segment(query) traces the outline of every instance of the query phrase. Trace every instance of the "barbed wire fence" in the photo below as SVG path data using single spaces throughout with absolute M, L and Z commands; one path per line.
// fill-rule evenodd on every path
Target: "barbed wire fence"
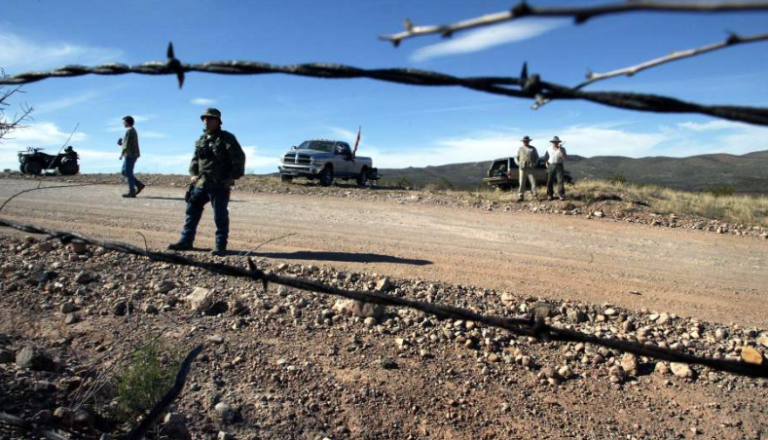
M 520 77 L 460 77 L 433 71 L 405 68 L 367 69 L 340 64 L 320 63 L 277 65 L 255 61 L 218 61 L 190 64 L 181 62 L 175 55 L 174 45 L 170 43 L 167 50 L 167 62 L 154 61 L 132 66 L 118 63 L 111 63 L 94 66 L 67 65 L 55 70 L 23 73 L 0 79 L 0 85 L 22 85 L 53 78 L 65 78 L 89 75 L 101 75 L 108 76 L 130 74 L 153 75 L 175 75 L 181 88 L 188 72 L 228 75 L 254 75 L 279 74 L 328 79 L 344 79 L 365 78 L 400 84 L 430 87 L 457 87 L 512 98 L 534 99 L 534 109 L 554 100 L 581 100 L 612 107 L 643 112 L 666 113 L 693 113 L 768 127 L 768 108 L 725 105 L 707 105 L 689 102 L 671 97 L 652 94 L 624 92 L 588 92 L 575 88 L 542 80 L 539 74 L 528 74 L 528 68 L 525 62 Z
M 768 109 L 759 107 L 699 104 L 661 95 L 626 92 L 588 92 L 581 89 L 598 81 L 619 76 L 631 76 L 641 71 L 664 64 L 741 44 L 768 41 L 768 33 L 742 37 L 732 32 L 725 41 L 674 53 L 636 65 L 603 73 L 588 72 L 586 80 L 573 87 L 544 81 L 539 74 L 528 74 L 528 65 L 524 62 L 520 76 L 478 76 L 460 77 L 432 71 L 402 68 L 366 69 L 340 64 L 316 63 L 277 65 L 255 61 L 218 61 L 190 64 L 181 62 L 176 56 L 172 42 L 168 47 L 165 62 L 156 61 L 131 66 L 117 63 L 88 66 L 70 65 L 48 71 L 23 73 L 11 76 L 0 75 L 0 86 L 16 86 L 0 95 L 0 105 L 13 94 L 21 92 L 19 86 L 48 79 L 98 75 L 175 75 L 181 89 L 188 73 L 235 75 L 281 74 L 326 79 L 345 79 L 364 78 L 399 84 L 428 87 L 455 87 L 512 98 L 532 99 L 534 110 L 553 100 L 580 100 L 617 108 L 654 113 L 692 113 L 768 127 Z M 464 320 L 508 331 L 514 335 L 561 342 L 582 342 L 663 361 L 701 365 L 715 370 L 753 378 L 768 378 L 768 365 L 698 356 L 688 353 L 637 342 L 596 336 L 547 324 L 542 318 L 534 315 L 516 318 L 480 314 L 466 309 L 375 293 L 341 289 L 303 278 L 281 276 L 259 270 L 249 257 L 246 267 L 201 261 L 173 253 L 152 251 L 145 245 L 144 249 L 128 244 L 97 239 L 70 231 L 62 231 L 0 219 L 0 226 L 49 237 L 66 243 L 76 240 L 112 251 L 146 258 L 151 261 L 198 268 L 221 275 L 248 279 L 261 284 L 264 289 L 271 283 L 306 291 L 350 299 L 361 302 L 416 310 L 440 319 Z M 407 19 L 405 32 L 380 37 L 397 45 L 404 39 L 433 34 L 449 37 L 458 32 L 526 17 L 572 17 L 577 24 L 599 16 L 642 11 L 710 13 L 726 12 L 768 11 L 768 2 L 658 2 L 637 0 L 618 4 L 589 7 L 557 8 L 534 8 L 523 1 L 510 10 L 448 25 L 432 26 L 415 26 Z M 192 363 L 203 347 L 198 345 L 185 358 L 172 388 L 152 409 L 137 428 L 125 438 L 140 440 L 162 412 L 180 395 Z M 48 438 L 59 440 L 67 438 L 53 431 L 6 413 L 0 413 L 0 419 Z M 0 139 L 4 129 L 16 129 L 31 114 L 31 107 L 23 107 L 21 117 L 15 117 L 12 126 L 0 123 Z M 15 197 L 33 190 L 85 186 L 91 184 L 44 187 L 40 184 L 36 188 L 13 195 L 0 206 L 0 211 Z

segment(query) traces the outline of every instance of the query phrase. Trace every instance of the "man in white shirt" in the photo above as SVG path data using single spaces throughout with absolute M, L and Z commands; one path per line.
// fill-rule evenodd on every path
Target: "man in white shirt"
M 564 163 L 567 157 L 565 149 L 561 146 L 562 142 L 557 135 L 550 141 L 551 145 L 548 149 L 546 156 L 546 164 L 548 172 L 547 179 L 547 199 L 551 201 L 554 197 L 554 182 L 557 178 L 558 188 L 558 192 L 557 196 L 559 200 L 563 200 L 565 195 L 564 182 Z

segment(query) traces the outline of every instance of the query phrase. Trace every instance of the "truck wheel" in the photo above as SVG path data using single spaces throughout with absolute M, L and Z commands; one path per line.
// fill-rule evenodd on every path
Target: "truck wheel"
M 39 162 L 35 161 L 29 161 L 25 166 L 25 172 L 26 174 L 35 175 L 40 175 L 42 172 L 42 166 Z
M 281 174 L 281 182 L 286 183 L 292 183 L 293 179 L 293 176 Z
M 331 166 L 326 166 L 321 172 L 319 176 L 320 184 L 325 187 L 329 186 L 333 183 L 334 177 L 333 170 Z
M 79 166 L 76 160 L 72 159 L 64 159 L 58 168 L 60 174 L 65 175 L 76 175 L 79 171 Z
M 360 174 L 357 178 L 357 185 L 363 187 L 367 186 L 369 178 L 369 171 L 367 168 L 363 168 Z

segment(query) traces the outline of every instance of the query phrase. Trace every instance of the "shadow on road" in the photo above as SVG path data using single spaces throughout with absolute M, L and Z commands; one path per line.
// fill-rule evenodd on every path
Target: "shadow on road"
M 149 196 L 147 197 L 137 197 L 137 199 L 159 200 L 170 201 L 178 201 L 185 202 L 185 198 L 181 197 L 171 197 L 153 196 Z M 241 203 L 244 201 L 240 200 L 234 200 L 230 199 L 229 203 Z
M 378 263 L 401 264 L 420 266 L 424 266 L 433 264 L 433 262 L 426 260 L 414 259 L 369 253 L 326 252 L 310 251 L 300 251 L 288 253 L 262 252 L 231 251 L 230 255 L 249 256 L 273 259 L 296 260 L 306 260 L 353 263 Z

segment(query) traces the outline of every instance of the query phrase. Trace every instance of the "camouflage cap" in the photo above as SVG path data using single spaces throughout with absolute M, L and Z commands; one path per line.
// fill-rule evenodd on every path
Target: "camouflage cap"
M 216 118 L 220 120 L 221 120 L 221 113 L 218 109 L 214 108 L 207 108 L 200 117 L 202 121 L 206 117 Z

